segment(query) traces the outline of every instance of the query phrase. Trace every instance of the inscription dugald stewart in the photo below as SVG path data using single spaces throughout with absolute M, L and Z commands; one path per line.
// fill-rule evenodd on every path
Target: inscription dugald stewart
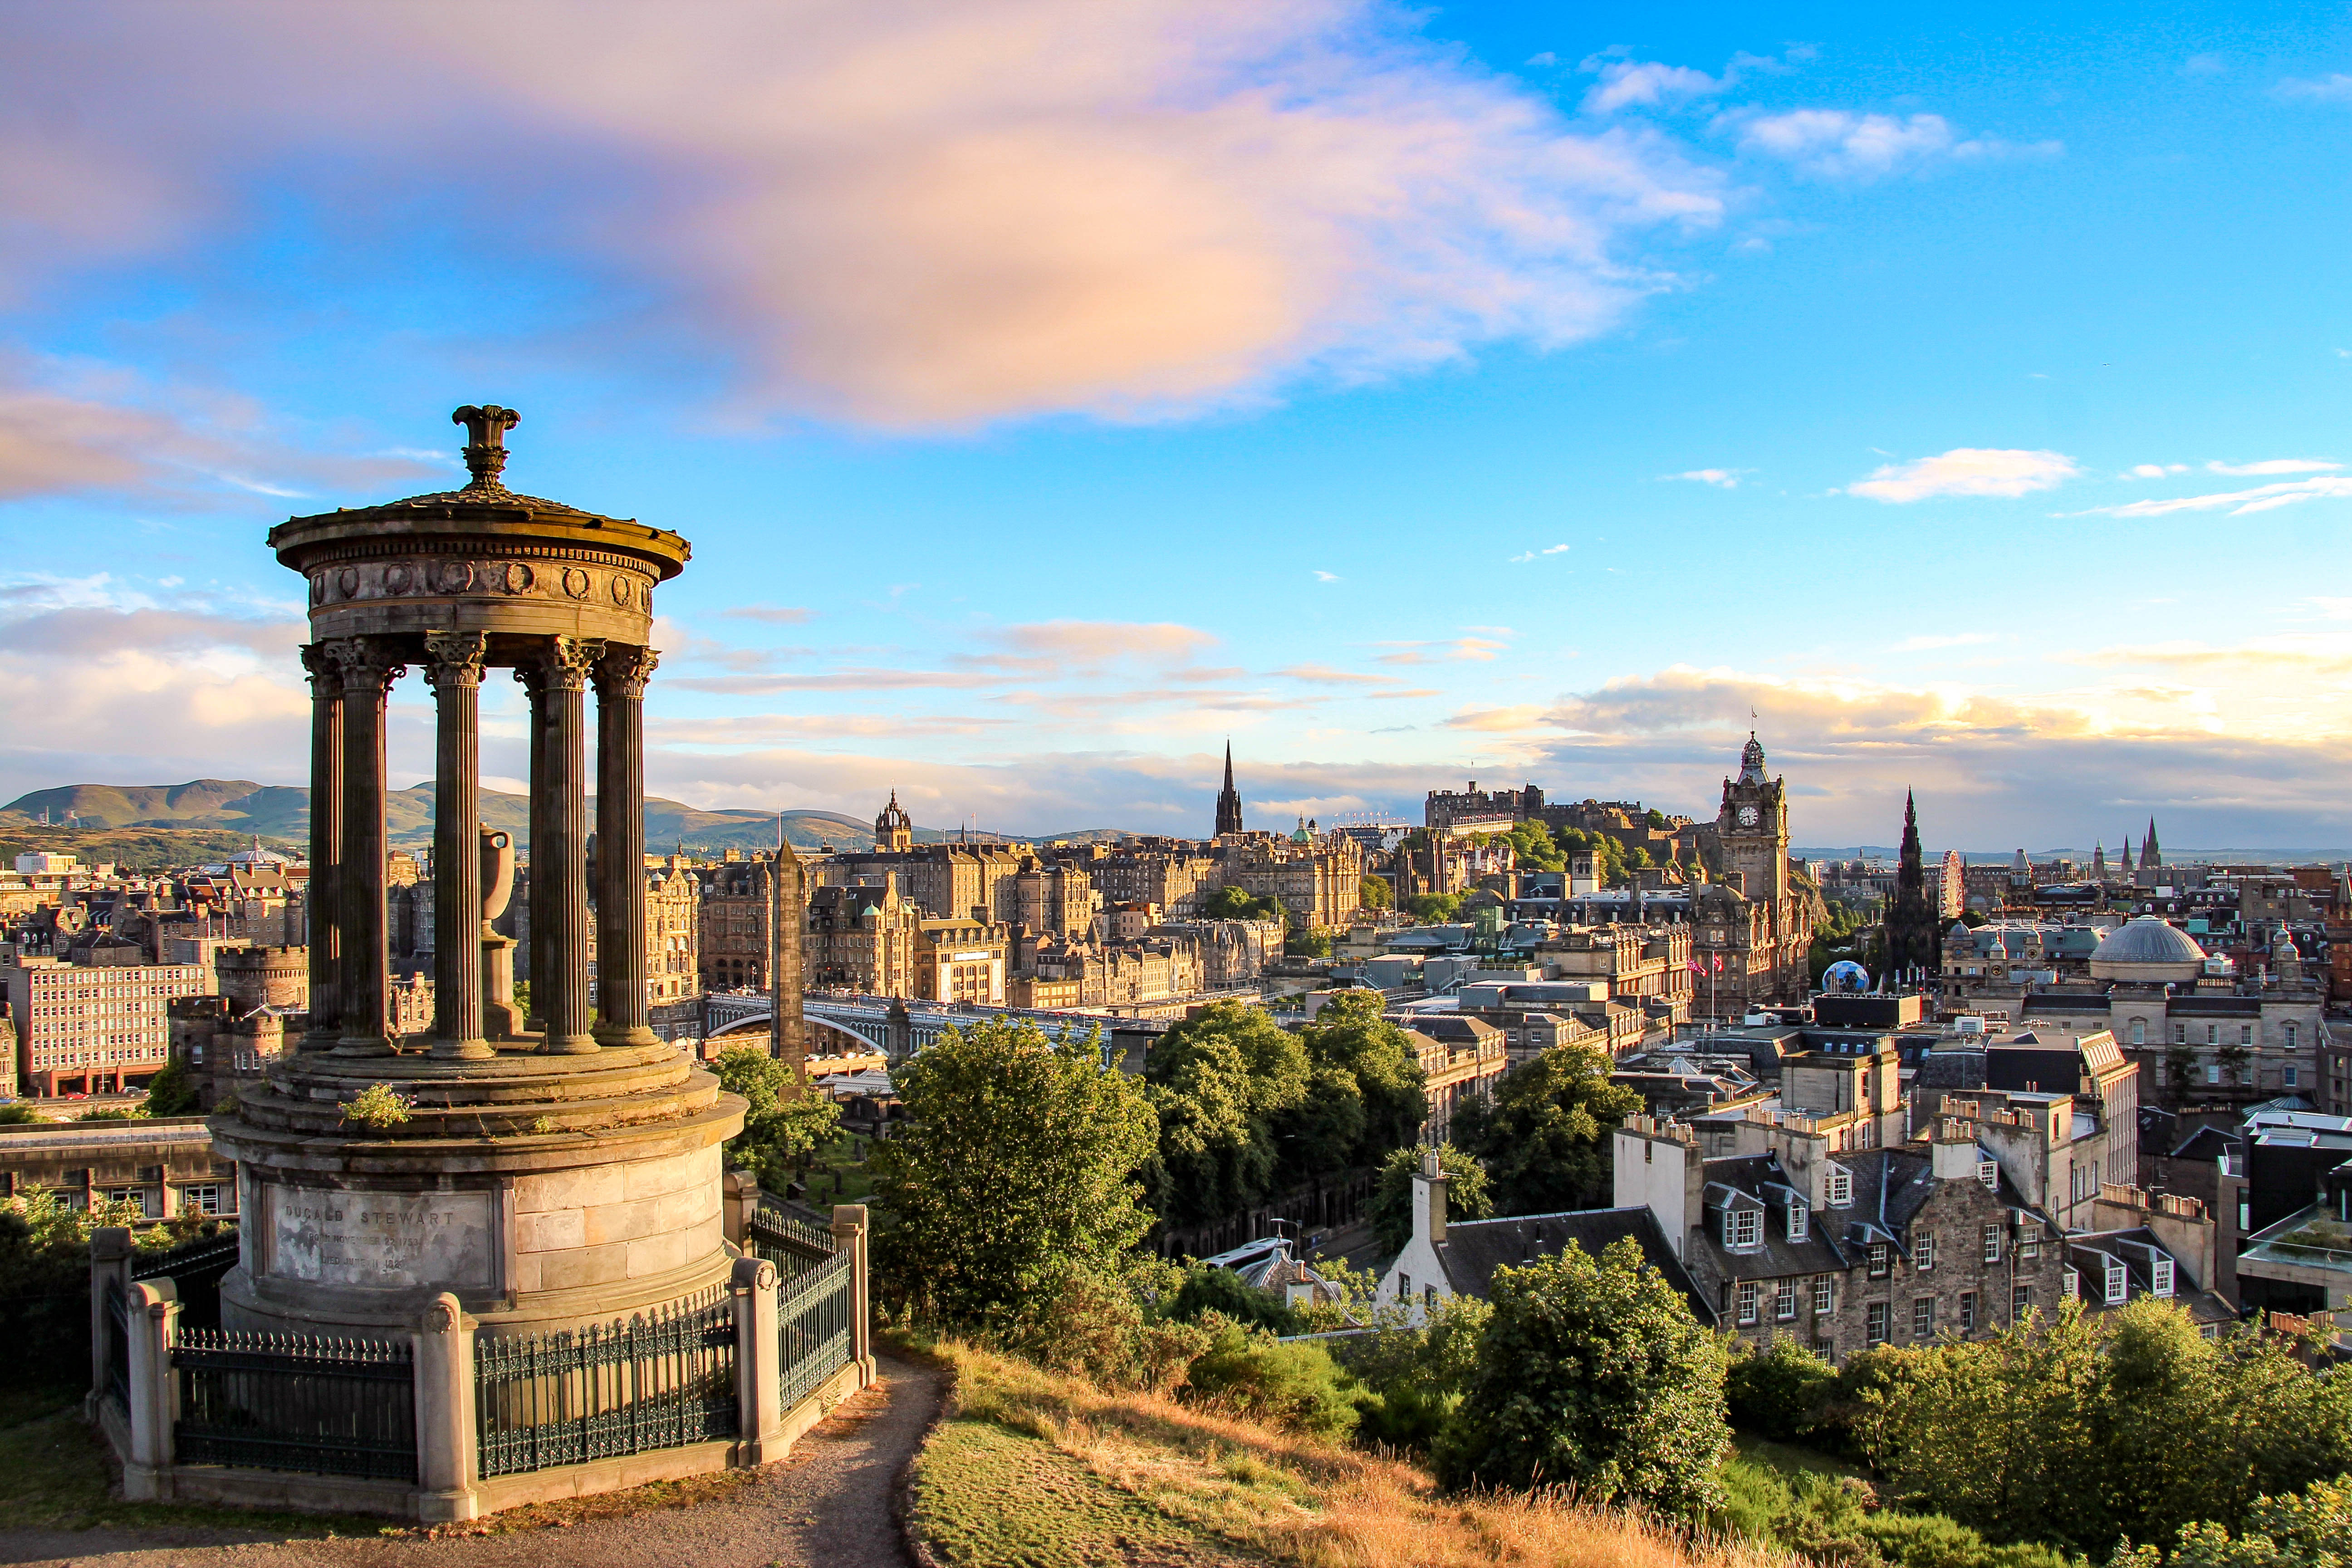
M 492 1284 L 492 1201 L 489 1194 L 375 1194 L 270 1187 L 270 1273 L 280 1278 L 327 1285 L 399 1289 L 421 1287 L 488 1289 Z

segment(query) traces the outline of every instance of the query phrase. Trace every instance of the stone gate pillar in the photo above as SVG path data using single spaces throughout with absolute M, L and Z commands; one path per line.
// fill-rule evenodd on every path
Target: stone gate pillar
M 344 1055 L 389 1055 L 394 1047 L 388 1024 L 389 963 L 387 943 L 384 716 L 389 689 L 406 670 L 389 639 L 365 635 L 338 639 L 334 646 L 343 689 L 343 858 L 338 887 L 342 943 L 340 993 L 343 1031 L 336 1050 Z
M 343 694 L 340 671 L 324 643 L 311 643 L 299 650 L 313 695 L 310 805 L 310 876 L 306 890 L 309 1027 L 299 1047 L 309 1050 L 331 1049 L 341 1038 L 339 869 L 343 852 L 342 811 Z
M 479 691 L 488 638 L 481 633 L 429 632 L 425 635 L 426 673 L 436 700 L 436 775 L 435 802 L 434 903 L 436 1016 L 432 1055 L 446 1058 L 487 1059 L 496 1055 L 484 1038 L 481 930 L 482 860 L 479 840 Z
M 656 1044 L 647 1012 L 646 897 L 645 867 L 643 697 L 658 656 L 648 647 L 611 645 L 593 668 L 597 700 L 598 1001 L 601 1017 L 593 1034 L 603 1047 Z

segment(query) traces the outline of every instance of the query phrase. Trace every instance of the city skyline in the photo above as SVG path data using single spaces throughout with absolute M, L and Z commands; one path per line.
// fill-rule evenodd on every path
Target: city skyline
M 2247 23 L 2225 12 L 1805 14 L 1769 31 L 1727 6 L 1568 23 L 1525 6 L 1078 7 L 1042 1 L 940 19 L 886 7 L 733 14 L 682 37 L 625 10 L 560 37 L 527 5 L 480 15 L 391 6 L 336 27 L 236 5 L 110 35 L 108 5 L 25 17 L 0 152 L 19 222 L 0 237 L 0 491 L 18 559 L 0 579 L 0 788 L 300 776 L 309 700 L 291 670 L 301 616 L 260 535 L 283 516 L 455 484 L 457 402 L 516 405 L 514 487 L 684 532 L 698 560 L 657 604 L 664 667 L 648 697 L 648 789 L 697 806 L 871 812 L 893 785 L 926 826 L 1202 832 L 1229 731 L 1252 824 L 1417 809 L 1423 791 L 1475 778 L 1706 815 L 1751 722 L 1789 784 L 1798 844 L 1891 844 L 1909 786 L 1936 845 L 2094 844 L 2158 816 L 2168 847 L 2352 842 L 2340 793 L 2352 652 L 2337 421 L 2352 347 L 2340 277 L 2352 43 L 2339 22 Z M 485 784 L 520 786 L 520 694 L 485 691 Z M 392 710 L 394 780 L 430 773 L 430 708 L 412 680 Z

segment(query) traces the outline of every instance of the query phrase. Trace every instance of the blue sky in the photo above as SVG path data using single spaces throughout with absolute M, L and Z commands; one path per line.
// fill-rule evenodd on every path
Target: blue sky
M 2344 791 L 2352 661 L 2347 144 L 2352 134 L 2352 31 L 2339 12 L 2065 8 L 1593 8 L 1022 0 L 995 5 L 712 5 L 693 29 L 643 6 L 88 7 L 12 13 L 0 65 L 0 789 L 220 775 L 299 781 L 299 599 L 259 541 L 278 517 L 442 486 L 456 475 L 456 403 L 517 405 L 515 487 L 681 531 L 697 564 L 664 594 L 649 784 L 694 804 L 869 810 L 894 785 L 925 824 L 1202 832 L 1226 735 L 1259 821 L 1398 811 L 1466 776 L 1705 812 L 1751 720 L 1795 790 L 1800 843 L 1888 842 L 1913 786 L 1931 844 L 2108 847 L 2154 814 L 2175 846 L 2352 844 Z M 421 687 L 395 708 L 394 772 L 424 773 L 430 742 Z M 520 743 L 509 695 L 485 766 L 510 781 Z

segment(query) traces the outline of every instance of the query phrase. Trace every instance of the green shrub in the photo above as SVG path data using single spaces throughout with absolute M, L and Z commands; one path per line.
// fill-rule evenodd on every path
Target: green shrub
M 1351 1380 L 1324 1347 L 1311 1342 L 1282 1342 L 1267 1332 L 1212 1311 L 1199 1324 L 1209 1335 L 1208 1348 L 1189 1368 L 1182 1393 L 1195 1401 L 1279 1426 L 1335 1439 L 1346 1439 L 1358 1425 L 1360 1395 Z
M 1718 1530 L 1821 1563 L 1847 1568 L 2070 1568 L 2070 1558 L 2039 1544 L 1990 1544 L 1977 1532 L 1942 1515 L 1907 1513 L 1878 1509 L 1872 1487 L 1858 1479 L 1810 1472 L 1790 1478 L 1762 1464 L 1742 1459 L 1723 1467 L 1725 1501 L 1710 1519 Z
M 1733 1355 L 1726 1378 L 1726 1398 L 1730 1419 L 1738 1429 L 1777 1441 L 1790 1442 L 1809 1435 L 1838 1383 L 1838 1373 L 1822 1359 L 1789 1338 L 1780 1338 L 1764 1352 Z
M 1457 1295 L 1441 1300 L 1419 1328 L 1396 1321 L 1385 1323 L 1377 1333 L 1351 1342 L 1345 1364 L 1364 1387 L 1359 1442 L 1426 1453 L 1459 1405 L 1476 1361 L 1479 1339 L 1492 1312 L 1485 1300 Z
M 1198 1321 L 1211 1311 L 1280 1336 L 1302 1331 L 1297 1314 L 1274 1292 L 1250 1286 L 1231 1269 L 1195 1263 L 1186 1269 L 1169 1310 L 1171 1316 L 1190 1321 Z
M 2348 1568 L 2352 1563 L 2352 1473 L 2332 1481 L 2315 1481 L 2300 1495 L 2263 1496 L 2248 1508 L 2241 1531 L 2234 1540 L 2226 1525 L 2210 1521 L 2189 1525 L 2180 1531 L 2177 1548 L 2162 1558 L 2154 1546 L 2133 1547 L 2126 1541 L 2111 1558 L 2109 1568 L 2157 1568 L 2160 1560 L 2171 1568 Z
M 1168 1393 L 1181 1384 L 1192 1363 L 1210 1347 L 1211 1334 L 1201 1326 L 1161 1312 L 1158 1304 L 1170 1300 L 1179 1271 L 1171 1263 L 1140 1255 L 1130 1255 L 1117 1264 L 1100 1265 L 1068 1259 L 1053 1263 L 998 1337 L 1003 1346 L 1055 1371 L 1081 1374 L 1102 1385 Z
M 1717 1337 L 1698 1324 L 1681 1293 L 1647 1262 L 1630 1237 L 1613 1244 L 1596 1259 L 1576 1245 L 1527 1267 L 1497 1269 L 1488 1294 L 1492 1310 L 1462 1403 L 1432 1453 L 1440 1479 L 1448 1488 L 1568 1486 L 1593 1503 L 1636 1502 L 1673 1515 L 1699 1515 L 1719 1503 L 1718 1459 L 1729 1442 L 1723 1393 L 1726 1352 Z

